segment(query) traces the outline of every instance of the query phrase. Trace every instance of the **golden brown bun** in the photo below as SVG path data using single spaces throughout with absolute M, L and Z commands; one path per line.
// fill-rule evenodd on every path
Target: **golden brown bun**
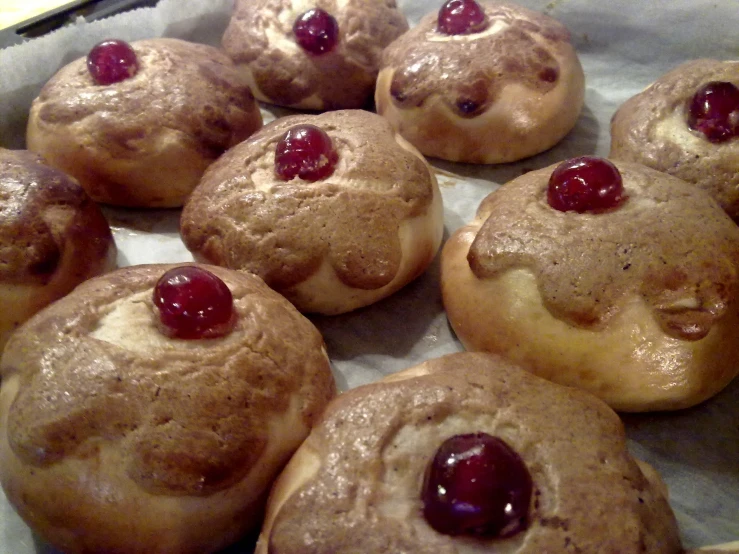
M 680 178 L 708 192 L 735 219 L 739 218 L 739 139 L 735 138 L 717 144 L 708 141 L 701 132 L 690 130 L 686 121 L 687 105 L 697 90 L 711 81 L 728 81 L 739 87 L 739 61 L 723 61 L 703 59 L 684 63 L 661 77 L 646 89 L 628 100 L 618 109 L 611 122 L 611 158 L 637 162 Z
M 680 553 L 677 524 L 667 502 L 665 487 L 656 473 L 630 457 L 623 427 L 617 415 L 598 399 L 582 391 L 553 384 L 524 371 L 501 358 L 485 353 L 458 353 L 430 360 L 383 381 L 350 390 L 335 399 L 274 485 L 256 554 L 365 553 L 411 552 L 420 554 L 492 552 L 551 554 L 578 552 L 609 554 Z M 441 443 L 453 435 L 484 432 L 503 439 L 522 457 L 535 484 L 526 530 L 509 538 L 478 539 L 447 536 L 432 529 L 422 515 L 421 489 L 426 468 Z
M 489 27 L 480 33 L 448 36 L 437 31 L 437 13 L 427 14 L 419 24 L 390 45 L 384 52 L 375 95 L 377 111 L 389 120 L 395 129 L 425 155 L 457 162 L 482 163 L 499 163 L 515 161 L 544 151 L 556 144 L 574 127 L 584 101 L 584 74 L 567 30 L 560 23 L 545 15 L 513 4 L 481 1 L 488 19 Z
M 127 267 L 87 282 L 27 322 L 9 341 L 0 368 L 0 477 L 9 501 L 34 531 L 66 554 L 97 552 L 177 554 L 203 554 L 219 550 L 259 523 L 269 486 L 336 390 L 321 336 L 315 327 L 257 277 L 215 267 L 210 267 L 231 289 L 238 318 L 235 329 L 223 338 L 191 341 L 171 339 L 159 332 L 151 294 L 156 281 L 170 265 Z
M 673 177 L 636 164 L 615 162 L 622 175 L 627 200 L 621 207 L 605 213 L 560 212 L 550 207 L 546 199 L 547 182 L 555 166 L 525 174 L 504 185 L 481 202 L 475 220 L 455 232 L 442 251 L 442 294 L 449 321 L 466 349 L 498 352 L 544 378 L 588 390 L 621 411 L 673 410 L 697 404 L 723 389 L 739 372 L 739 229 L 707 194 Z
M 0 319 L 0 353 L 13 330 L 46 305 L 70 292 L 75 286 L 91 277 L 113 269 L 116 263 L 116 249 L 109 225 L 100 209 L 73 178 L 45 164 L 39 156 L 27 151 L 14 151 L 0 148 L 0 197 L 2 201 L 0 212 L 0 305 L 2 312 Z
M 49 163 L 76 177 L 96 202 L 131 207 L 180 207 L 199 180 L 207 166 L 228 148 L 246 138 L 262 125 L 261 112 L 247 84 L 224 53 L 214 47 L 168 38 L 158 38 L 132 42 L 140 67 L 135 77 L 108 86 L 96 85 L 87 69 L 85 58 L 78 59 L 61 69 L 44 87 L 32 105 L 27 130 L 27 148 L 43 155 Z
M 434 174 L 422 156 L 391 129 L 387 122 L 375 114 L 358 110 L 344 110 L 315 115 L 297 115 L 279 119 L 222 156 L 207 172 L 184 208 L 181 220 L 181 237 L 197 260 L 255 273 L 304 312 L 338 314 L 366 306 L 392 294 L 424 272 L 438 251 L 443 231 L 442 201 Z M 333 175 L 312 183 L 296 178 L 288 182 L 278 179 L 274 169 L 275 147 L 280 137 L 292 126 L 307 122 L 327 131 L 339 156 Z
M 223 38 L 223 47 L 241 69 L 249 81 L 256 97 L 264 102 L 294 108 L 314 110 L 331 110 L 364 107 L 372 97 L 383 48 L 408 29 L 408 23 L 394 0 L 317 0 L 309 2 L 304 0 L 237 0 L 232 17 Z M 333 50 L 319 55 L 314 55 L 302 49 L 295 40 L 293 30 L 295 19 L 312 8 L 321 8 L 336 19 L 339 30 L 338 44 Z

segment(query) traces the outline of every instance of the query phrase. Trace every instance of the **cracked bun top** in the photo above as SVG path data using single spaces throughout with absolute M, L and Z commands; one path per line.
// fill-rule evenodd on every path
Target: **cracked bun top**
M 145 545 L 157 544 L 161 552 L 213 552 L 258 523 L 263 501 L 272 479 L 305 436 L 336 389 L 321 335 L 314 326 L 256 276 L 216 267 L 207 267 L 231 289 L 237 320 L 232 332 L 218 339 L 182 340 L 169 338 L 158 330 L 158 313 L 151 298 L 154 285 L 171 264 L 127 267 L 89 281 L 27 322 L 11 339 L 2 360 L 0 476 L 10 500 L 32 528 L 65 552 L 114 551 L 146 551 Z M 124 527 L 120 525 L 121 514 L 128 518 Z
M 552 314 L 574 326 L 594 329 L 601 328 L 618 312 L 625 298 L 634 294 L 642 297 L 667 335 L 686 340 L 698 340 L 706 336 L 712 327 L 739 298 L 739 229 L 706 194 L 677 179 L 637 164 L 615 161 L 622 176 L 626 201 L 619 207 L 603 213 L 560 212 L 549 206 L 546 194 L 548 179 L 556 165 L 528 173 L 508 183 L 488 196 L 479 206 L 477 218 L 482 223 L 467 256 L 471 270 L 480 279 L 488 279 L 513 268 L 526 267 L 534 273 L 544 304 Z
M 97 85 L 88 71 L 85 58 L 78 59 L 64 67 L 51 78 L 32 105 L 27 133 L 28 148 L 46 157 L 50 163 L 75 176 L 96 201 L 117 205 L 139 207 L 169 207 L 180 206 L 208 165 L 227 149 L 246 138 L 262 125 L 261 113 L 246 81 L 240 75 L 229 58 L 217 48 L 170 38 L 157 38 L 132 42 L 139 66 L 138 72 L 132 77 L 110 85 Z
M 719 143 L 710 142 L 701 132 L 689 128 L 687 121 L 688 106 L 694 94 L 703 86 L 711 82 L 728 82 L 739 88 L 739 61 L 723 61 L 707 59 L 685 62 L 661 77 L 643 91 L 626 101 L 613 116 L 611 124 L 611 146 L 610 157 L 640 163 L 680 178 L 708 192 L 726 211 L 735 221 L 739 216 L 739 136 Z
M 482 353 L 457 353 L 428 361 L 379 382 L 353 389 L 337 397 L 288 465 L 273 489 L 256 553 L 286 554 L 310 552 L 350 553 L 360 550 L 369 554 L 392 552 L 461 554 L 498 551 L 519 554 L 544 552 L 661 553 L 681 553 L 677 524 L 667 502 L 665 488 L 655 471 L 634 459 L 628 451 L 623 426 L 617 415 L 599 400 L 584 392 L 547 382 L 498 357 Z M 508 538 L 445 535 L 434 530 L 423 517 L 422 491 L 425 472 L 440 445 L 450 437 L 483 432 L 503 440 L 521 457 L 534 483 L 525 530 Z
M 40 308 L 66 294 L 84 280 L 113 268 L 115 264 L 116 249 L 109 225 L 100 209 L 90 198 L 76 180 L 64 173 L 47 165 L 40 156 L 24 150 L 15 151 L 0 148 L 0 263 L 0 302 L 4 315 L 0 319 L 0 350 L 11 331 Z
M 295 108 L 317 110 L 329 110 L 364 107 L 373 94 L 382 51 L 389 43 L 408 29 L 408 22 L 393 0 L 237 0 L 231 20 L 223 38 L 223 47 L 250 80 L 254 92 L 258 99 L 273 104 Z M 302 48 L 296 40 L 293 28 L 297 17 L 314 8 L 322 9 L 334 18 L 338 27 L 338 39 L 335 48 L 320 54 L 314 54 Z
M 373 302 L 398 290 L 425 270 L 439 248 L 443 227 L 441 200 L 434 174 L 422 156 L 376 114 L 358 110 L 344 110 L 315 115 L 297 115 L 277 119 L 246 141 L 230 150 L 209 168 L 183 210 L 180 230 L 185 244 L 199 260 L 258 274 L 267 284 L 288 297 L 300 310 L 330 314 L 345 312 Z M 286 132 L 300 124 L 313 124 L 327 133 L 338 157 L 333 174 L 312 183 L 297 177 L 287 181 L 279 178 L 275 170 L 276 144 Z
M 395 41 L 385 50 L 375 96 L 378 112 L 389 119 L 400 132 L 425 155 L 456 161 L 476 163 L 497 163 L 513 161 L 538 153 L 554 145 L 573 127 L 582 107 L 584 94 L 584 79 L 579 60 L 572 46 L 568 30 L 560 23 L 546 15 L 510 3 L 481 1 L 487 23 L 482 30 L 468 34 L 450 35 L 437 30 L 437 12 L 426 14 L 418 25 Z

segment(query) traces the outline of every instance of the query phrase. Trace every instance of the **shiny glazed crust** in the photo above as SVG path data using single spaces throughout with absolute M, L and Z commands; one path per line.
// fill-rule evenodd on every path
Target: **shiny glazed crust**
M 0 318 L 0 352 L 11 334 L 18 326 L 43 307 L 70 292 L 75 286 L 89 278 L 113 269 L 116 263 L 116 249 L 109 225 L 100 209 L 73 178 L 45 164 L 39 156 L 27 151 L 13 151 L 0 148 L 0 305 L 3 309 Z
M 546 202 L 546 185 L 555 165 L 517 178 L 488 196 L 482 203 L 474 221 L 455 232 L 442 250 L 442 296 L 450 323 L 467 349 L 500 353 L 544 378 L 590 391 L 621 411 L 673 410 L 697 404 L 723 389 L 739 372 L 739 229 L 704 192 L 665 174 L 634 164 L 615 162 L 622 173 L 627 200 L 619 209 L 597 214 L 555 211 Z
M 665 487 L 654 470 L 630 457 L 621 421 L 604 403 L 581 391 L 552 384 L 492 355 L 483 353 L 458 353 L 431 360 L 377 383 L 357 388 L 336 397 L 273 487 L 256 554 L 362 553 L 410 552 L 422 554 L 456 554 L 499 552 L 522 554 L 586 552 L 611 553 L 680 553 L 677 524 L 667 502 Z M 478 539 L 447 536 L 435 532 L 423 518 L 420 496 L 425 469 L 441 443 L 451 436 L 482 431 L 502 438 L 520 455 L 530 471 L 535 487 L 526 530 L 507 539 Z
M 27 132 L 27 148 L 43 155 L 49 163 L 76 177 L 96 202 L 131 207 L 180 207 L 199 180 L 207 166 L 228 148 L 246 138 L 262 125 L 261 112 L 248 86 L 225 54 L 215 47 L 168 38 L 158 38 L 138 41 L 132 44 L 139 62 L 139 72 L 131 78 L 108 86 L 95 85 L 86 67 L 86 58 L 81 58 L 62 68 L 44 87 L 31 108 Z
M 0 368 L 0 477 L 8 499 L 30 526 L 46 540 L 68 554 L 91 552 L 197 554 L 218 551 L 258 524 L 270 484 L 336 391 L 321 335 L 312 324 L 256 277 L 216 267 L 208 268 L 226 282 L 233 294 L 238 319 L 235 329 L 223 338 L 191 341 L 171 339 L 159 332 L 151 298 L 153 286 L 169 265 L 131 266 L 92 280 L 29 320 L 9 341 Z
M 395 129 L 425 155 L 457 162 L 480 163 L 512 162 L 544 151 L 559 142 L 575 125 L 584 101 L 584 74 L 567 30 L 558 22 L 547 16 L 512 4 L 481 1 L 489 22 L 487 29 L 475 34 L 451 36 L 436 31 L 437 13 L 427 14 L 419 24 L 386 48 L 377 82 L 375 101 L 378 112 L 389 120 Z
M 338 314 L 371 304 L 395 292 L 424 272 L 437 253 L 443 232 L 442 202 L 435 176 L 421 155 L 393 131 L 387 122 L 375 114 L 358 110 L 344 110 L 315 115 L 297 115 L 278 119 L 221 157 L 206 173 L 183 210 L 180 229 L 185 244 L 199 261 L 253 272 L 305 312 Z M 334 174 L 312 184 L 297 178 L 287 182 L 277 179 L 274 167 L 275 144 L 290 127 L 306 122 L 326 130 L 339 156 Z
M 734 138 L 722 143 L 711 143 L 699 132 L 690 130 L 686 122 L 686 107 L 692 97 L 699 88 L 712 81 L 728 81 L 739 87 L 739 61 L 723 61 L 702 59 L 684 63 L 661 77 L 646 89 L 628 100 L 618 109 L 611 122 L 611 148 L 610 157 L 640 163 L 680 178 L 708 192 L 726 211 L 734 219 L 739 218 L 739 138 Z
M 237 0 L 232 17 L 223 38 L 223 47 L 237 64 L 248 79 L 257 98 L 268 103 L 294 108 L 316 110 L 331 110 L 364 107 L 372 97 L 383 48 L 408 29 L 408 22 L 393 0 Z M 322 8 L 336 19 L 339 29 L 338 43 L 334 50 L 320 55 L 314 55 L 303 50 L 294 39 L 293 24 L 300 15 L 313 8 Z

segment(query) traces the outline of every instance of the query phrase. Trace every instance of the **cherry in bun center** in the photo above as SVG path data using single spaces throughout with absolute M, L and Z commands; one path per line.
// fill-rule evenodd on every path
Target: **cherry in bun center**
M 294 21 L 293 30 L 297 44 L 304 50 L 310 54 L 318 56 L 328 53 L 335 49 L 338 42 L 339 32 L 339 27 L 337 21 L 331 14 L 320 8 L 314 8 L 303 13 Z
M 503 440 L 482 432 L 452 436 L 443 442 L 436 452 L 427 469 L 422 489 L 423 514 L 427 522 L 440 533 L 451 535 L 465 535 L 479 537 L 509 537 L 526 529 L 533 487 L 531 475 L 520 456 Z
M 488 25 L 488 21 L 483 8 L 474 0 L 449 0 L 441 6 L 438 14 L 437 31 L 446 35 L 461 35 L 477 33 L 486 29 Z
M 122 40 L 116 39 L 109 39 L 99 43 L 90 50 L 87 57 L 87 68 L 96 84 L 101 85 L 108 85 L 120 82 L 136 75 L 139 68 L 138 59 L 134 50 L 130 44 Z
M 739 88 L 730 82 L 720 81 L 713 81 L 706 84 L 696 91 L 686 106 L 688 127 L 694 131 L 701 133 L 709 141 L 713 143 L 722 143 L 739 136 Z
M 623 182 L 620 172 L 608 159 L 591 156 L 581 156 L 564 161 L 554 170 L 549 180 L 547 190 L 547 201 L 552 208 L 562 212 L 573 211 L 580 213 L 589 212 L 601 212 L 619 207 L 626 199 L 623 187 Z
M 305 181 L 314 182 L 326 178 L 333 173 L 338 159 L 338 155 L 329 136 L 323 129 L 311 124 L 300 124 L 292 127 L 285 132 L 277 143 L 275 151 L 275 172 L 282 181 L 289 181 L 297 177 Z
M 232 293 L 224 281 L 211 272 L 196 266 L 182 266 L 167 270 L 157 282 L 153 292 L 153 301 L 159 312 L 160 331 L 169 337 L 183 339 L 200 339 L 221 337 L 230 333 L 236 324 L 237 316 L 234 309 Z

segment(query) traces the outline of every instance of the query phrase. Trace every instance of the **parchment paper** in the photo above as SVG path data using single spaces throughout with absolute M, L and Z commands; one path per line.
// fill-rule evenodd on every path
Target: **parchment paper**
M 515 164 L 482 167 L 434 161 L 444 198 L 446 236 L 471 219 L 481 199 L 498 186 L 530 169 L 540 168 L 574 155 L 609 153 L 609 119 L 619 104 L 681 61 L 702 57 L 739 59 L 739 3 L 735 0 L 675 0 L 649 3 L 632 0 L 519 0 L 519 4 L 548 13 L 563 22 L 571 31 L 587 76 L 586 106 L 574 131 L 551 151 Z M 739 540 L 739 380 L 720 394 L 699 407 L 675 413 L 623 416 L 633 453 L 657 467 L 668 485 L 686 548 Z M 0 147 L 23 148 L 27 109 L 45 81 L 61 66 L 84 54 L 101 39 L 116 37 L 128 40 L 164 35 L 217 45 L 230 16 L 231 0 L 164 0 L 155 8 L 146 8 L 87 25 L 84 21 L 23 45 L 0 51 Z M 311 318 L 323 333 L 342 388 L 358 386 L 427 359 L 462 349 L 446 322 L 439 292 L 438 258 L 427 273 L 396 295 L 366 309 L 340 316 Z M 119 265 L 193 259 L 178 238 L 178 210 L 146 211 L 106 209 L 120 251 Z M 53 553 L 52 549 L 37 540 L 14 512 L 0 492 L 0 554 Z M 442 4 L 442 0 L 399 0 L 399 4 L 411 22 Z M 230 554 L 251 552 L 250 541 L 246 540 L 228 550 Z M 265 107 L 266 120 L 282 113 Z

